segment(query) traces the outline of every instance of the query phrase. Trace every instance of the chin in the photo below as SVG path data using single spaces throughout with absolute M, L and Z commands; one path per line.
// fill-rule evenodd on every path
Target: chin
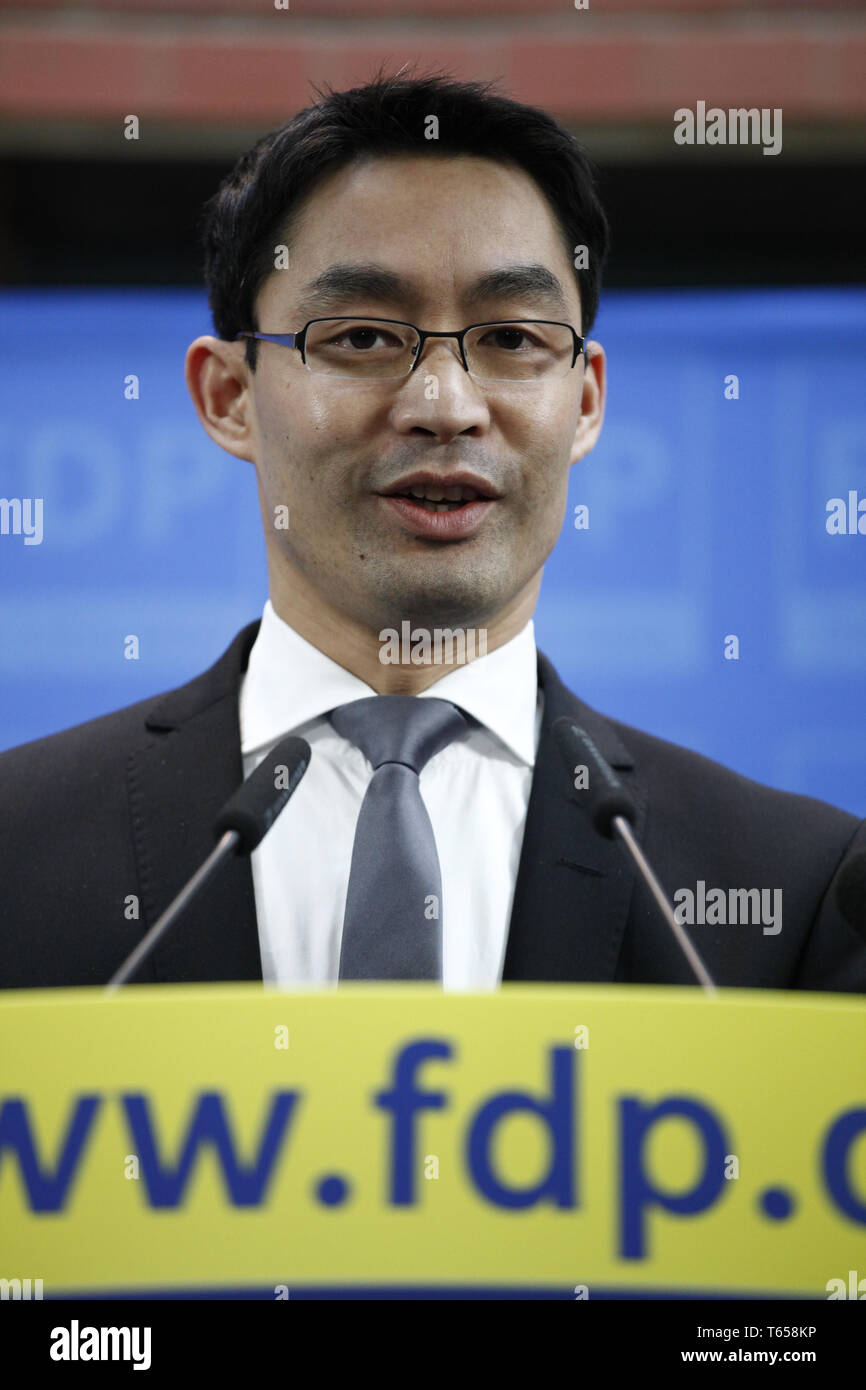
M 470 582 L 454 583 L 454 575 L 421 581 L 421 576 L 415 574 L 409 583 L 398 583 L 396 579 L 377 595 L 376 609 L 387 621 L 388 626 L 394 627 L 407 618 L 413 623 L 442 626 L 467 623 L 478 623 L 498 610 L 504 600 L 490 593 L 489 586 Z
M 526 556 L 515 555 L 483 556 L 456 547 L 447 554 L 396 556 L 376 552 L 371 545 L 362 564 L 353 565 L 351 573 L 344 571 L 339 589 L 332 594 L 336 606 L 351 612 L 368 628 L 377 632 L 384 628 L 398 628 L 407 619 L 414 627 L 488 627 L 526 583 Z

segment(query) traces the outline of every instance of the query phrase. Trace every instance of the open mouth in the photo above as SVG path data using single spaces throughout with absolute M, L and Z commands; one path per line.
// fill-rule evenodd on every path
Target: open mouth
M 440 488 L 425 486 L 414 486 L 406 491 L 388 494 L 389 496 L 404 498 L 428 511 L 437 512 L 458 510 L 471 502 L 479 499 L 479 493 L 471 487 L 459 486 Z

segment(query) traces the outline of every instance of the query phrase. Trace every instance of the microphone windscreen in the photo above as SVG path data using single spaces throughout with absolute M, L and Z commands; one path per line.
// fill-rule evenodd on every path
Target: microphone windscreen
M 228 830 L 236 830 L 241 837 L 235 853 L 250 853 L 260 842 L 297 788 L 309 765 L 311 750 L 306 740 L 293 736 L 287 736 L 274 746 L 226 803 L 213 825 L 217 840 Z
M 849 924 L 866 941 L 866 849 L 855 854 L 843 865 L 837 880 L 835 890 L 835 900 L 841 914 Z
M 637 809 L 633 798 L 596 746 L 589 733 L 566 715 L 553 721 L 553 736 L 571 778 L 575 798 L 588 815 L 595 829 L 606 838 L 613 838 L 612 821 L 619 814 L 634 825 L 637 818 Z

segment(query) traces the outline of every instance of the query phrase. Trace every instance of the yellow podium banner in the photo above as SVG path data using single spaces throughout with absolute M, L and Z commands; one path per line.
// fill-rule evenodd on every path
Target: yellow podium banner
M 489 996 L 448 994 L 427 985 L 356 985 L 325 991 L 282 992 L 253 985 L 130 987 L 111 997 L 93 989 L 7 992 L 0 1003 L 0 1294 L 18 1297 L 27 1279 L 45 1298 L 86 1294 L 291 1297 L 293 1289 L 537 1289 L 582 1298 L 620 1293 L 795 1297 L 866 1297 L 866 1005 L 855 997 L 730 990 L 708 1000 L 697 989 L 507 985 Z

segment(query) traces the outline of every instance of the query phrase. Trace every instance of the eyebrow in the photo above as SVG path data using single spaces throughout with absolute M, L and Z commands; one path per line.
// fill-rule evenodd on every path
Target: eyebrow
M 297 313 L 308 318 L 344 310 L 348 300 L 371 299 L 400 310 L 418 301 L 419 289 L 408 279 L 375 263 L 338 263 L 329 267 L 304 287 Z M 567 318 L 571 312 L 561 282 L 555 274 L 541 263 L 509 265 L 488 271 L 473 282 L 464 296 L 465 302 L 473 311 L 495 300 L 521 298 L 545 304 Z
M 562 284 L 556 275 L 542 264 L 525 264 L 499 268 L 482 275 L 470 288 L 466 301 L 473 305 L 481 304 L 491 300 L 509 298 L 520 298 L 543 302 L 567 317 L 570 311 Z

